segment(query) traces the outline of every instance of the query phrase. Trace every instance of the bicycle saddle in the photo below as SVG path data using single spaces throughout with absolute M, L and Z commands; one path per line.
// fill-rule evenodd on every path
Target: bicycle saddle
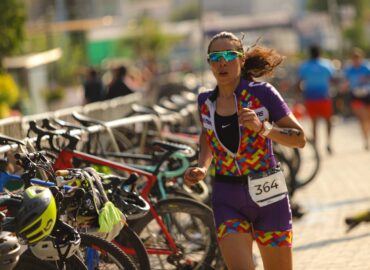
M 197 95 L 191 92 L 187 91 L 184 91 L 179 94 L 189 102 L 195 102 L 197 99 Z
M 183 96 L 174 94 L 169 97 L 170 101 L 177 105 L 179 107 L 185 107 L 189 103 Z
M 134 113 L 141 114 L 154 114 L 158 115 L 158 114 L 154 109 L 144 106 L 137 104 L 132 104 L 131 107 Z
M 170 100 L 166 97 L 162 97 L 164 98 L 161 98 L 159 102 L 161 106 L 162 106 L 167 109 L 173 111 L 179 111 L 179 105 L 176 104 Z
M 76 112 L 73 112 L 72 114 L 73 118 L 86 127 L 86 126 L 101 125 L 105 125 L 105 123 L 104 122 L 99 120 L 93 119 L 84 115 L 80 114 Z
M 86 127 L 82 126 L 75 125 L 73 124 L 60 119 L 55 118 L 51 120 L 53 120 L 53 122 L 54 122 L 61 127 L 66 128 L 69 130 L 75 129 L 80 130 L 86 130 Z
M 156 113 L 158 115 L 166 115 L 173 114 L 173 111 L 169 110 L 168 109 L 163 107 L 156 104 L 154 106 L 153 104 L 153 109 Z

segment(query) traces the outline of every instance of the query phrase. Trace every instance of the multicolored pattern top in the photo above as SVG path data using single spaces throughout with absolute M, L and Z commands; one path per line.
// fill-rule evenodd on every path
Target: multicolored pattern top
M 255 172 L 265 171 L 276 164 L 273 154 L 271 140 L 258 135 L 257 133 L 240 125 L 240 140 L 237 153 L 233 153 L 222 144 L 218 138 L 214 121 L 214 116 L 216 109 L 216 100 L 218 93 L 217 86 L 214 90 L 201 93 L 198 97 L 198 103 L 201 121 L 203 126 L 207 132 L 207 141 L 211 147 L 212 151 L 216 174 L 230 176 L 240 176 Z M 275 122 L 290 113 L 290 109 L 276 89 L 270 84 L 263 82 L 258 83 L 242 80 L 234 93 L 238 113 L 242 108 L 247 107 L 254 110 L 261 121 L 267 120 L 271 122 Z

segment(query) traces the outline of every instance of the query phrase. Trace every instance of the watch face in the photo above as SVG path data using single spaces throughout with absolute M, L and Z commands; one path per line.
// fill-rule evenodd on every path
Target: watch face
M 273 126 L 270 122 L 266 121 L 264 121 L 264 132 L 261 134 L 264 136 L 268 135 L 273 127 Z

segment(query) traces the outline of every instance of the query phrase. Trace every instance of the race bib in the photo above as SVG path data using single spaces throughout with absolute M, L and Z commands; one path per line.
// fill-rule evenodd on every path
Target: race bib
M 248 180 L 249 194 L 254 202 L 261 207 L 274 203 L 283 199 L 287 196 L 288 192 L 286 184 L 284 175 L 282 171 L 277 172 L 265 177 L 253 179 L 249 176 Z

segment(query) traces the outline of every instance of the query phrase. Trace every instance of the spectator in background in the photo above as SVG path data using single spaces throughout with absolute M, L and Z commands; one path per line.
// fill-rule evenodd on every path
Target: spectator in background
M 125 66 L 120 66 L 114 70 L 113 78 L 112 81 L 108 87 L 107 99 L 117 98 L 115 97 L 124 96 L 133 93 L 133 91 L 128 87 L 124 81 L 127 73 L 127 70 Z
M 84 83 L 84 90 L 85 104 L 100 101 L 104 99 L 105 93 L 103 83 L 96 69 L 92 68 L 91 67 L 88 71 L 87 77 Z
M 324 118 L 326 122 L 327 132 L 327 150 L 330 155 L 332 152 L 331 140 L 332 126 L 332 122 L 331 120 L 333 112 L 333 108 L 332 99 L 329 92 L 330 84 L 334 79 L 334 75 L 335 71 L 334 67 L 329 60 L 320 57 L 320 47 L 316 46 L 309 47 L 310 59 L 302 63 L 298 71 L 298 83 L 299 87 L 302 87 L 305 107 L 308 114 L 312 121 L 312 134 L 314 142 L 317 143 L 317 124 L 319 118 Z
M 351 98 L 351 107 L 353 112 L 358 119 L 360 123 L 364 140 L 364 146 L 365 150 L 369 150 L 370 122 L 370 67 L 369 63 L 365 62 L 363 58 L 363 51 L 358 48 L 354 48 L 351 53 L 351 57 L 352 63 L 344 69 L 345 76 L 347 80 L 345 85 L 345 89 L 349 89 Z

